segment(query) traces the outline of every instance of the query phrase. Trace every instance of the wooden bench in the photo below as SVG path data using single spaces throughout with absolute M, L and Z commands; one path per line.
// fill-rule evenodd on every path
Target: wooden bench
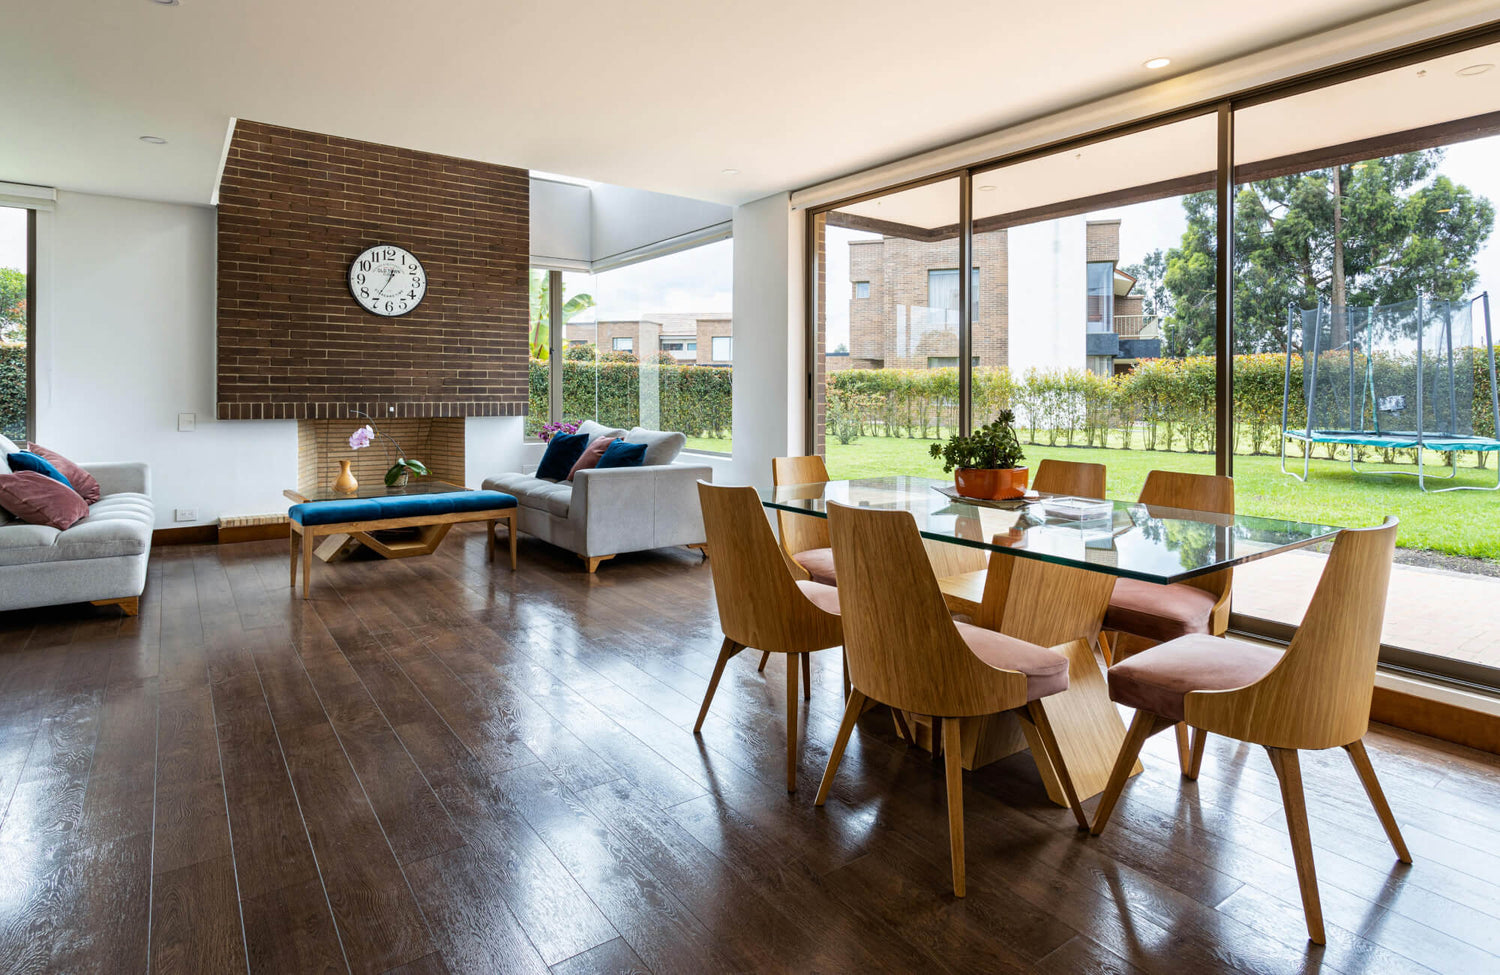
M 443 493 L 297 503 L 288 510 L 292 586 L 296 586 L 299 560 L 302 565 L 304 599 L 309 598 L 312 557 L 319 538 L 339 534 L 350 536 L 389 559 L 431 554 L 451 526 L 460 523 L 487 522 L 487 555 L 492 561 L 496 546 L 495 525 L 502 521 L 508 525 L 511 570 L 517 569 L 517 498 L 497 491 L 456 491 Z M 427 529 L 417 539 L 403 542 L 381 541 L 373 532 L 412 527 Z

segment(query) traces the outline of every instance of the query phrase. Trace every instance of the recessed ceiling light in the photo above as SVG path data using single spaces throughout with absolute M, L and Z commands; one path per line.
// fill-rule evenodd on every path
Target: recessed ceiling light
M 1164 57 L 1155 57 L 1144 62 L 1144 67 L 1151 70 L 1155 70 L 1163 68 L 1171 64 L 1171 59 Z
M 1479 63 L 1460 68 L 1455 74 L 1465 77 L 1470 77 L 1484 74 L 1493 69 L 1495 65 L 1491 63 Z
M 179 0 L 152 0 L 150 1 L 158 5 L 169 6 L 175 6 L 179 5 Z
M 167 143 L 167 140 L 161 137 L 153 135 L 139 135 L 139 141 L 154 145 L 163 145 Z
M 985 192 L 995 191 L 996 186 L 994 185 L 982 185 L 976 188 L 980 191 Z
M 723 175 L 730 176 L 735 176 L 740 174 L 740 170 L 733 168 L 726 168 L 721 171 Z

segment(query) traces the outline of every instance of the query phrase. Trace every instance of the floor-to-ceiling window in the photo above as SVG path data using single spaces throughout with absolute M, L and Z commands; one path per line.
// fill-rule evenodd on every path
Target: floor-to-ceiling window
M 31 427 L 32 405 L 32 384 L 30 363 L 33 302 L 31 295 L 32 281 L 32 210 L 0 206 L 0 434 L 16 442 L 23 442 L 35 434 Z
M 1234 468 L 1242 511 L 1345 525 L 1371 525 L 1390 513 L 1402 521 L 1383 638 L 1387 644 L 1486 668 L 1500 666 L 1500 491 L 1436 489 L 1495 487 L 1500 459 L 1496 446 L 1486 294 L 1500 287 L 1500 235 L 1495 232 L 1500 179 L 1500 44 L 1456 53 L 1241 109 L 1236 114 L 1234 347 L 1236 434 Z M 1308 551 L 1237 572 L 1233 609 L 1243 618 L 1295 624 L 1304 611 L 1326 556 Z
M 1004 274 L 988 255 L 975 255 L 968 288 L 962 288 L 958 226 L 961 213 L 958 179 L 948 179 L 840 207 L 820 216 L 817 367 L 824 380 L 820 432 L 830 473 L 835 477 L 941 473 L 941 462 L 929 456 L 929 445 L 959 428 L 959 380 L 963 290 L 971 291 L 974 320 L 984 321 L 983 284 Z

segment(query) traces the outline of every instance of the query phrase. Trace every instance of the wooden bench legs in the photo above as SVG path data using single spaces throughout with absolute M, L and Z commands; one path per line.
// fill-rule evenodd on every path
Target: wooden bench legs
M 510 566 L 513 571 L 517 568 L 517 510 L 513 507 L 508 509 L 429 516 L 310 526 L 305 527 L 294 520 L 289 522 L 290 586 L 296 587 L 299 560 L 301 564 L 303 599 L 309 598 L 313 555 L 320 539 L 332 535 L 347 535 L 389 558 L 431 554 L 452 524 L 487 522 L 487 558 L 493 560 L 496 545 L 495 524 L 505 522 L 509 533 Z M 414 542 L 383 544 L 370 533 L 397 528 L 430 528 L 434 526 L 440 528 L 431 537 Z
M 92 605 L 99 606 L 117 605 L 121 610 L 127 617 L 136 617 L 139 612 L 139 597 L 124 597 L 90 601 Z

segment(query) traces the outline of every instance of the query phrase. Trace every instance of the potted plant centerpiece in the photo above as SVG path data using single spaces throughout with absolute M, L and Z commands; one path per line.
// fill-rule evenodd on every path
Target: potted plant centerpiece
M 954 472 L 956 490 L 961 496 L 987 500 L 1013 499 L 1022 497 L 1027 489 L 1028 469 L 1019 465 L 1025 458 L 1013 427 L 1014 413 L 1009 409 L 1000 411 L 995 420 L 966 436 L 955 433 L 943 444 L 933 443 L 930 448 L 931 456 L 943 459 L 945 472 Z

